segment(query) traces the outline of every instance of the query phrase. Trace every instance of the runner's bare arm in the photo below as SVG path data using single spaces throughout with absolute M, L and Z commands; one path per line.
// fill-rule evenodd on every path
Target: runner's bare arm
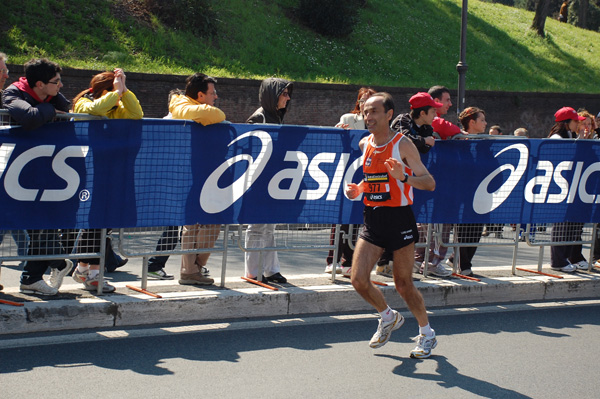
M 414 144 L 409 140 L 401 140 L 398 144 L 400 153 L 405 164 L 409 166 L 413 173 L 413 175 L 408 177 L 406 183 L 418 189 L 430 191 L 434 191 L 436 183 L 434 179 L 421 161 L 420 155 Z M 391 176 L 400 180 L 404 180 L 404 169 L 402 165 L 399 161 L 392 158 L 389 158 L 385 163 L 387 169 Z

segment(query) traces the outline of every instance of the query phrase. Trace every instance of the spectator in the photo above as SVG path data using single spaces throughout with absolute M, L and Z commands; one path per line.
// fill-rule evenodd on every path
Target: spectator
M 363 170 L 365 178 L 359 185 L 352 183 L 347 186 L 345 193 L 348 198 L 353 199 L 365 191 L 364 226 L 360 233 L 353 259 L 352 284 L 356 291 L 380 313 L 381 318 L 376 332 L 370 340 L 370 347 L 375 348 L 381 347 L 388 342 L 392 332 L 404 325 L 404 319 L 399 313 L 388 306 L 382 292 L 371 283 L 370 276 L 374 264 L 385 249 L 393 253 L 395 287 L 417 320 L 419 327 L 419 335 L 415 338 L 417 345 L 411 352 L 411 357 L 427 359 L 437 344 L 435 332 L 430 326 L 423 298 L 414 285 L 412 279 L 412 271 L 414 256 L 414 243 L 418 234 L 414 216 L 410 206 L 413 200 L 413 187 L 426 190 L 433 190 L 436 183 L 421 161 L 419 153 L 411 140 L 407 140 L 401 133 L 396 133 L 390 129 L 389 124 L 394 112 L 393 98 L 387 93 L 376 93 L 365 102 L 364 112 L 366 125 L 371 135 L 362 139 L 359 144 L 363 154 Z M 391 158 L 396 153 L 400 160 Z M 384 176 L 386 184 L 381 184 Z M 391 219 L 396 223 L 388 223 Z
M 496 125 L 492 125 L 494 126 L 490 127 L 488 134 L 491 135 L 501 135 L 503 134 L 501 129 L 500 126 Z
M 223 111 L 213 105 L 218 98 L 215 86 L 218 80 L 201 73 L 197 73 L 187 78 L 186 83 L 185 94 L 174 94 L 169 105 L 169 110 L 172 115 L 173 119 L 190 119 L 205 126 L 225 121 L 225 115 Z M 202 274 L 202 269 L 206 265 L 210 256 L 210 252 L 184 254 L 181 258 L 181 267 L 179 285 L 209 285 L 214 283 L 214 279 L 208 277 Z M 181 244 L 183 250 L 213 248 L 220 232 L 220 225 L 196 225 L 184 225 L 182 229 Z
M 421 154 L 428 152 L 435 143 L 433 135 L 433 129 L 431 125 L 433 121 L 437 116 L 437 109 L 444 107 L 444 104 L 435 101 L 431 95 L 425 92 L 419 92 L 411 97 L 409 100 L 411 110 L 410 113 L 398 115 L 392 123 L 391 130 L 400 132 L 411 139 Z M 425 248 L 416 248 L 415 254 L 414 264 L 418 273 L 423 273 L 424 267 Z M 429 272 L 435 275 L 443 277 L 451 275 L 451 272 L 446 269 L 439 263 L 428 268 Z M 417 224 L 419 237 L 423 238 L 426 232 L 427 224 Z
M 487 124 L 484 111 L 476 107 L 468 107 L 459 114 L 459 120 L 464 129 L 464 134 L 484 134 Z M 457 243 L 470 243 L 477 244 L 481 238 L 484 224 L 457 224 L 456 229 Z M 477 250 L 477 246 L 461 246 L 459 249 L 460 260 L 459 269 L 461 275 L 473 277 L 472 264 L 472 260 Z M 453 265 L 455 255 L 451 255 L 448 263 Z
M 391 124 L 391 129 L 396 132 L 400 132 L 411 139 L 420 153 L 426 153 L 434 146 L 435 142 L 433 135 L 433 129 L 431 125 L 437 113 L 437 108 L 441 108 L 443 104 L 436 102 L 429 93 L 419 92 L 411 97 L 409 100 L 411 112 L 406 114 L 401 114 L 397 116 Z
M 584 117 L 585 119 L 578 122 L 576 130 L 576 135 L 578 139 L 593 139 L 595 132 L 594 120 L 594 116 L 586 110 L 582 109 L 578 114 L 580 117 Z
M 596 129 L 595 128 L 596 135 L 595 133 L 595 138 L 600 138 L 600 112 L 596 115 L 595 119 L 595 123 Z
M 126 75 L 122 69 L 117 68 L 112 71 L 108 71 L 97 74 L 90 80 L 90 88 L 80 92 L 73 100 L 73 112 L 107 117 L 111 119 L 140 119 L 144 116 L 141 106 L 135 94 L 128 89 L 126 83 Z M 75 281 L 83 284 L 85 289 L 89 291 L 97 290 L 100 282 L 100 258 L 81 258 L 72 276 Z M 101 247 L 101 229 L 83 229 L 76 249 L 78 253 L 99 252 Z M 103 280 L 102 293 L 115 292 L 115 287 Z M 112 252 L 111 242 L 107 240 L 107 248 L 107 253 Z
M 2 92 L 2 103 L 14 121 L 25 129 L 35 129 L 50 121 L 59 113 L 67 113 L 70 103 L 60 92 L 62 85 L 60 74 L 62 70 L 59 65 L 46 59 L 31 59 L 24 65 L 25 75 Z M 44 295 L 56 295 L 66 275 L 71 271 L 73 264 L 70 260 L 31 260 L 25 261 L 20 283 L 20 292 Z M 29 255 L 56 255 L 65 253 L 60 242 L 57 230 L 27 230 L 30 240 Z M 48 283 L 44 281 L 43 276 L 49 266 L 51 270 L 50 278 Z
M 578 269 L 587 269 L 589 266 L 581 254 L 581 247 L 576 245 L 567 245 L 557 246 L 555 245 L 551 247 L 551 268 L 554 270 L 570 273 L 574 272 Z M 579 116 L 573 108 L 568 107 L 564 107 L 555 112 L 555 122 L 547 138 L 554 139 L 566 139 L 575 138 L 578 122 L 585 120 L 585 117 Z M 562 222 L 560 223 L 554 223 L 551 233 L 551 242 L 572 241 L 577 241 L 578 235 L 580 239 L 583 223 Z
M 340 273 L 346 277 L 350 277 L 354 250 L 348 241 L 343 240 L 343 233 L 346 234 L 347 239 L 355 243 L 360 225 L 351 225 L 345 224 L 340 227 L 338 242 L 338 249 L 336 262 L 333 261 L 334 250 L 329 250 L 326 260 L 327 265 L 325 269 L 325 273 L 332 273 L 334 263 L 336 266 L 336 273 Z M 335 127 L 341 127 L 345 129 L 352 129 L 365 130 L 365 125 L 362 110 L 367 99 L 376 92 L 372 88 L 366 87 L 360 87 L 354 109 L 349 113 L 342 115 L 339 122 Z M 335 241 L 335 224 L 331 231 L 330 245 L 334 245 Z M 352 231 L 352 237 L 348 236 L 350 231 Z
M 435 133 L 437 133 L 442 140 L 449 139 L 462 132 L 459 127 L 445 120 L 442 116 L 446 115 L 449 109 L 452 105 L 450 93 L 446 87 L 437 85 L 430 88 L 428 92 L 436 102 L 443 104 L 442 107 L 437 108 L 437 116 L 432 123 L 432 127 Z
M 0 52 L 0 92 L 3 90 L 7 79 L 9 78 L 9 71 L 6 64 L 7 58 L 6 54 Z
M 17 255 L 22 256 L 26 256 L 29 242 L 29 238 L 26 230 L 0 230 L 0 244 L 2 243 L 5 234 L 11 234 L 17 246 Z M 0 109 L 3 108 L 1 99 L 1 95 L 5 85 L 6 81 L 9 77 L 9 71 L 6 64 L 7 58 L 6 54 L 0 52 Z M 0 283 L 0 291 L 3 287 Z
M 436 102 L 441 103 L 442 107 L 437 108 L 437 114 L 432 123 L 432 127 L 435 133 L 443 140 L 451 139 L 461 132 L 460 128 L 452 123 L 445 120 L 441 117 L 447 114 L 449 109 L 452 105 L 450 93 L 446 87 L 437 85 L 431 87 L 428 92 Z M 438 269 L 444 260 L 448 251 L 448 247 L 443 244 L 449 241 L 453 224 L 435 224 L 433 233 L 434 237 L 433 245 L 429 250 L 429 261 L 428 270 Z M 416 270 L 421 273 L 424 271 L 423 263 L 416 261 L 415 266 Z M 423 248 L 416 248 L 417 256 L 424 260 L 424 251 L 422 256 L 418 254 L 426 249 Z M 421 228 L 420 234 L 425 234 Z
M 568 18 L 568 10 L 569 2 L 568 0 L 563 2 L 560 8 L 558 19 L 560 23 L 561 22 L 566 23 Z
M 529 133 L 527 129 L 525 128 L 518 128 L 514 131 L 513 135 L 519 137 L 529 137 Z
M 443 105 L 436 109 L 436 116 L 431 124 L 434 131 L 442 140 L 447 140 L 460 133 L 460 128 L 454 124 L 442 118 L 452 106 L 452 101 L 450 97 L 450 92 L 445 86 L 432 86 L 428 92 L 435 101 Z M 429 249 L 429 264 L 427 270 L 435 270 L 439 275 L 447 273 L 442 265 L 448 251 L 448 247 L 442 244 L 449 242 L 452 229 L 452 224 L 434 224 L 434 238 Z M 415 251 L 415 270 L 419 273 L 423 273 L 424 270 L 425 248 L 417 248 Z M 426 233 L 425 226 L 416 225 L 419 226 L 419 234 L 421 237 Z
M 156 279 L 165 280 L 172 280 L 174 277 L 165 272 L 166 263 L 169 259 L 169 255 L 155 255 L 148 259 L 148 276 Z M 176 247 L 180 237 L 180 230 L 178 226 L 165 226 L 161 235 L 157 243 L 156 251 L 172 251 Z M 182 95 L 185 93 L 179 89 L 175 89 L 170 91 L 168 98 L 168 103 L 169 105 L 174 95 Z M 209 273 L 206 267 L 202 266 L 200 269 L 201 274 L 207 276 Z M 162 119 L 173 119 L 172 115 L 170 112 Z
M 282 124 L 292 95 L 293 83 L 279 78 L 268 78 L 263 80 L 259 89 L 259 101 L 261 105 L 248 119 L 245 123 L 259 123 Z M 280 265 L 277 252 L 273 251 L 245 252 L 245 277 L 264 282 L 286 283 L 287 279 L 280 274 Z M 246 248 L 275 247 L 275 224 L 250 224 L 246 232 L 245 242 Z M 260 260 L 262 258 L 264 276 L 258 276 L 261 267 Z

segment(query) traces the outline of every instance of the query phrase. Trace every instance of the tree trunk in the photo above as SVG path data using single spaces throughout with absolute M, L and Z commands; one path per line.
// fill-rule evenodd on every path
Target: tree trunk
M 537 34 L 541 36 L 541 37 L 545 37 L 545 23 L 548 12 L 549 4 L 549 0 L 538 0 L 536 5 L 534 18 L 532 24 L 531 28 L 535 30 Z
M 579 2 L 578 19 L 578 26 L 582 28 L 586 29 L 587 25 L 587 14 L 588 10 L 589 0 L 580 0 Z

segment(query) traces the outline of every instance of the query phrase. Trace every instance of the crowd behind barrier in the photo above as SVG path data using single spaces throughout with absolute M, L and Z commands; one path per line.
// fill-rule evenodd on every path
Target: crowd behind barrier
M 220 202 L 223 198 L 220 192 L 230 190 L 237 199 L 241 188 L 239 184 L 242 180 L 249 180 L 241 195 L 247 191 L 261 172 L 266 163 L 257 161 L 263 158 L 268 160 L 273 150 L 271 142 L 279 133 L 277 128 L 262 127 L 246 133 L 237 126 L 230 133 L 239 135 L 228 144 L 215 141 L 206 146 L 215 149 L 228 147 L 243 137 L 258 137 L 262 142 L 262 152 L 254 159 L 245 155 L 236 155 L 233 159 L 240 157 L 250 164 L 245 172 L 230 187 L 223 190 L 219 184 L 225 170 L 236 162 L 222 164 L 215 172 L 220 170 L 221 175 L 212 174 L 206 178 L 202 175 L 194 175 L 195 180 L 212 180 L 213 190 L 204 196 L 204 189 L 200 197 L 200 204 L 203 212 L 201 220 L 219 224 L 188 224 L 190 210 L 186 208 L 185 220 L 177 226 L 148 227 L 148 223 L 135 224 L 142 227 L 131 228 L 122 226 L 133 225 L 130 218 L 122 224 L 121 220 L 126 215 L 147 212 L 117 204 L 117 211 L 105 212 L 103 222 L 96 221 L 95 227 L 91 221 L 97 215 L 91 214 L 78 215 L 78 224 L 86 227 L 74 228 L 72 222 L 68 229 L 54 224 L 60 222 L 60 216 L 43 218 L 48 227 L 24 230 L 28 224 L 15 223 L 16 217 L 3 219 L 13 222 L 8 224 L 12 229 L 3 232 L 2 236 L 9 235 L 14 239 L 14 249 L 6 238 L 0 249 L 0 260 L 23 260 L 32 264 L 45 260 L 51 268 L 50 286 L 40 290 L 51 296 L 68 272 L 73 273 L 74 281 L 83 282 L 86 289 L 95 288 L 98 294 L 111 292 L 115 289 L 104 281 L 104 271 L 112 271 L 127 262 L 114 253 L 112 240 L 118 241 L 118 248 L 122 255 L 130 257 L 143 256 L 142 289 L 146 289 L 148 275 L 165 280 L 174 278 L 164 273 L 164 265 L 170 255 L 182 255 L 182 263 L 180 284 L 211 284 L 215 281 L 207 276 L 206 262 L 210 253 L 222 252 L 221 286 L 224 285 L 230 240 L 237 241 L 237 247 L 246 254 L 246 277 L 250 276 L 247 262 L 252 258 L 254 263 L 262 259 L 262 281 L 286 282 L 285 278 L 280 274 L 276 251 L 298 251 L 318 249 L 331 251 L 327 261 L 332 258 L 332 263 L 327 266 L 326 271 L 331 273 L 333 282 L 339 269 L 347 277 L 351 267 L 337 269 L 335 265 L 342 243 L 353 252 L 355 239 L 353 230 L 360 228 L 356 225 L 344 230 L 340 224 L 316 224 L 313 219 L 328 219 L 324 214 L 334 215 L 331 210 L 322 213 L 318 206 L 327 207 L 326 203 L 316 201 L 314 207 L 302 205 L 301 212 L 294 209 L 289 216 L 279 213 L 277 224 L 257 224 L 262 216 L 255 216 L 252 200 L 259 197 L 255 194 L 259 184 L 254 185 L 254 197 L 247 195 L 246 208 L 238 206 L 232 212 L 241 216 L 240 223 L 245 218 L 258 220 L 249 225 L 238 223 L 236 227 L 224 222 L 229 216 L 210 216 L 228 209 Z M 560 211 L 564 218 L 577 221 L 564 222 L 557 220 L 555 207 L 529 206 L 540 202 L 535 199 L 545 194 L 543 176 L 529 173 L 529 183 L 525 190 L 526 202 L 519 198 L 506 201 L 517 184 L 510 186 L 510 182 L 520 169 L 519 181 L 526 168 L 529 150 L 537 156 L 543 154 L 546 146 L 536 143 L 529 146 L 514 144 L 495 152 L 490 151 L 493 159 L 511 148 L 520 152 L 521 159 L 517 165 L 506 163 L 486 177 L 476 190 L 472 210 L 462 202 L 439 205 L 435 206 L 432 195 L 420 191 L 415 206 L 418 222 L 418 239 L 416 243 L 415 271 L 427 277 L 430 266 L 433 274 L 444 277 L 448 275 L 438 263 L 445 258 L 446 248 L 452 247 L 454 251 L 447 263 L 451 266 L 456 276 L 472 276 L 470 262 L 477 247 L 486 246 L 513 247 L 512 270 L 514 274 L 519 242 L 524 241 L 529 245 L 540 247 L 538 271 L 542 269 L 543 247 L 552 246 L 552 263 L 556 262 L 555 256 L 563 256 L 573 260 L 577 268 L 590 270 L 595 259 L 594 248 L 596 226 L 588 222 L 596 219 L 596 207 L 592 205 L 595 201 L 595 188 L 599 185 L 593 180 L 591 192 L 587 185 L 588 179 L 596 170 L 595 164 L 584 166 L 584 162 L 578 162 L 575 168 L 575 179 L 572 184 L 577 187 L 575 180 L 580 178 L 583 167 L 588 168 L 582 173 L 585 177 L 580 184 L 579 191 L 563 187 L 561 171 L 572 169 L 572 164 L 564 165 L 566 161 L 560 163 L 556 168 L 553 179 L 563 192 L 550 194 L 554 199 L 561 198 L 554 203 L 564 202 Z M 73 108 L 77 113 L 57 113 L 66 111 L 69 103 L 59 91 L 62 86 L 60 66 L 43 59 L 31 61 L 24 66 L 28 76 L 10 86 L 9 102 L 23 95 L 30 106 L 39 106 L 40 115 L 33 118 L 25 117 L 26 107 L 22 103 L 17 107 L 12 103 L 12 116 L 22 118 L 24 129 L 36 128 L 49 121 L 47 117 L 50 108 L 55 115 L 55 120 L 91 121 L 104 118 L 123 119 L 142 119 L 143 113 L 137 97 L 126 87 L 126 76 L 122 69 L 100 73 L 93 77 L 89 88 L 79 93 L 73 102 Z M 392 131 L 401 132 L 411 140 L 421 154 L 427 154 L 435 143 L 434 137 L 445 139 L 469 139 L 472 143 L 478 139 L 503 138 L 500 126 L 493 126 L 486 135 L 485 111 L 475 107 L 469 107 L 460 114 L 459 118 L 464 131 L 441 118 L 451 105 L 448 89 L 434 85 L 429 93 L 419 92 L 410 98 L 411 113 L 398 115 L 390 124 Z M 342 147 L 354 153 L 342 154 L 336 168 L 323 166 L 336 160 L 335 153 L 319 153 L 314 159 L 305 148 L 307 143 L 315 148 L 319 147 L 319 131 L 304 133 L 305 127 L 298 126 L 287 130 L 305 135 L 292 151 L 288 150 L 285 156 L 285 162 L 295 161 L 302 170 L 300 178 L 304 178 L 304 169 L 308 167 L 309 174 L 318 187 L 303 190 L 300 199 L 318 199 L 328 192 L 327 200 L 336 199 L 342 182 L 341 176 L 328 180 L 329 168 L 338 176 L 348 162 L 352 165 L 343 177 L 343 183 L 351 183 L 359 166 L 354 138 L 359 139 L 365 134 L 358 135 L 348 132 L 345 139 L 337 143 L 336 153 Z M 218 96 L 215 87 L 216 80 L 203 74 L 198 73 L 188 77 L 186 91 L 174 90 L 169 98 L 169 117 L 175 119 L 191 119 L 202 125 L 215 124 L 225 120 L 225 114 L 213 105 Z M 269 123 L 281 125 L 292 95 L 293 83 L 279 78 L 269 78 L 262 82 L 259 94 L 261 107 L 248 119 L 247 123 Z M 15 144 L 4 144 L 2 172 L 6 169 L 5 179 L 11 178 L 9 184 L 15 184 L 9 196 L 18 201 L 27 198 L 35 199 L 37 191 L 27 187 L 31 173 L 25 177 L 25 186 L 20 182 L 21 176 L 12 172 L 12 165 L 7 169 L 7 165 Z M 488 224 L 474 223 L 470 219 L 480 219 L 482 214 L 487 214 L 505 202 L 513 206 L 523 206 L 524 211 L 519 222 L 528 222 L 523 229 L 520 223 L 506 225 L 508 218 L 491 216 Z M 351 114 L 344 115 L 337 126 L 354 129 L 365 129 L 363 118 L 363 105 L 372 96 L 378 96 L 373 89 L 359 92 L 355 108 Z M 268 186 L 270 197 L 277 200 L 297 198 L 281 183 L 287 179 L 292 179 L 292 187 L 299 182 L 290 175 L 291 168 L 278 173 Z M 93 148 L 95 153 L 91 161 L 98 171 L 86 165 L 86 173 L 102 180 L 103 167 L 106 163 L 96 164 L 96 158 L 106 158 L 110 151 L 103 154 L 99 151 L 100 147 L 96 141 L 96 147 L 79 147 L 75 156 L 86 159 L 88 148 Z M 57 202 L 71 184 L 65 177 L 72 166 L 54 161 L 51 165 L 59 177 L 67 181 L 67 189 L 61 190 L 44 190 L 42 197 Z M 443 162 L 441 168 L 435 169 L 438 153 L 432 152 L 420 169 L 426 172 L 428 168 L 441 178 L 438 191 L 450 192 L 448 185 L 441 185 L 451 180 L 445 174 Z M 468 168 L 478 164 L 480 155 L 491 149 L 484 146 L 472 146 L 468 154 L 460 154 L 455 151 L 461 147 L 446 146 L 446 151 L 454 149 L 455 154 L 466 159 Z M 357 223 L 356 210 L 359 206 L 355 203 L 337 212 L 336 221 Z M 566 107 L 555 113 L 557 124 L 561 121 L 586 120 L 585 116 L 578 116 L 573 109 Z M 510 179 L 494 192 L 489 193 L 490 187 L 494 187 L 493 178 L 507 169 L 512 170 Z M 264 264 L 266 258 L 275 259 L 277 273 L 269 281 L 268 265 Z M 0 110 L 0 128 L 5 128 L 13 123 L 6 115 L 6 111 Z M 573 138 L 571 132 L 580 127 L 578 122 L 565 133 L 558 131 L 554 135 L 563 138 Z M 111 197 L 106 193 L 96 193 L 95 204 L 103 204 L 101 197 L 107 205 Z M 592 244 L 588 264 L 582 253 L 582 244 Z M 377 274 L 389 276 L 390 270 L 380 273 L 379 261 L 390 261 L 389 255 L 384 254 L 378 262 Z M 75 129 L 81 137 L 81 131 L 98 125 L 91 122 L 86 125 L 78 125 Z M 102 223 L 119 227 L 119 234 L 112 234 L 112 229 L 98 228 Z M 553 223 L 540 226 L 532 225 L 536 221 L 536 215 L 541 215 L 539 219 L 545 221 L 552 219 Z M 147 136 L 141 136 L 132 147 L 140 151 Z M 559 148 L 556 159 L 560 162 L 570 151 Z M 411 177 L 421 179 L 416 175 L 404 173 L 404 180 L 400 181 L 400 176 L 395 178 L 403 184 Z M 536 169 L 548 171 L 548 161 L 542 160 Z M 104 138 L 107 131 L 105 123 L 104 130 L 97 129 L 95 136 Z M 382 195 L 376 194 L 365 194 L 365 198 L 372 202 Z M 584 135 L 576 133 L 578 138 L 592 138 L 588 126 Z M 21 288 L 36 285 L 22 281 L 27 278 L 27 273 L 23 273 Z M 128 126 L 137 131 L 140 125 L 111 125 L 119 129 Z M 52 144 L 52 151 L 39 153 L 38 157 L 49 157 L 55 149 Z M 578 193 L 580 202 L 575 202 L 579 209 L 569 205 Z M 469 267 L 465 270 L 461 257 L 468 257 Z M 281 224 L 288 222 L 297 222 L 304 219 L 310 223 Z M 72 264 L 70 259 L 77 260 L 78 264 L 71 272 Z M 37 67 L 38 75 L 28 74 L 27 67 L 31 72 Z M 46 77 L 39 74 L 44 68 L 50 74 Z M 592 217 L 581 216 L 590 208 Z M 371 192 L 375 186 L 379 190 L 379 184 L 369 183 Z M 9 75 L 6 68 L 2 70 L 3 79 Z M 24 153 L 16 151 L 20 163 Z M 301 159 L 307 155 L 297 149 L 301 149 L 309 154 L 308 160 Z M 272 205 L 276 202 L 266 202 L 266 211 Z M 430 257 L 438 258 L 434 264 L 429 263 Z M 126 162 L 124 174 L 131 173 Z M 63 163 L 68 155 L 59 155 Z M 15 142 L 22 148 L 24 140 Z M 152 175 L 145 177 L 152 184 Z M 8 206 L 4 212 L 15 211 Z M 35 151 L 40 151 L 43 146 L 35 147 Z M 261 280 L 258 275 L 249 279 Z M 199 157 L 197 153 L 192 153 L 194 159 Z M 553 247 L 561 247 L 560 251 L 555 251 Z M 597 155 L 593 150 L 586 154 Z M 409 200 L 412 204 L 412 187 Z M 169 222 L 174 223 L 176 218 L 170 218 Z M 52 207 L 46 207 L 42 212 L 46 212 Z M 507 226 L 511 227 L 511 231 L 505 232 Z M 240 175 L 234 168 L 233 175 Z M 462 224 L 454 224 L 460 218 Z M 30 86 L 31 82 L 36 82 L 36 86 Z M 130 161 L 137 161 L 135 155 Z M 565 202 L 567 192 L 569 201 Z M 104 190 L 109 187 L 100 185 Z M 368 163 L 363 168 L 371 167 Z M 89 284 L 92 280 L 97 285 Z M 525 158 L 525 166 L 521 164 Z M 488 155 L 486 162 L 490 163 Z M 57 172 L 60 168 L 63 174 Z M 303 179 L 302 184 L 308 184 Z M 42 122 L 41 117 L 47 118 Z M 477 176 L 476 181 L 482 180 Z M 541 192 L 537 192 L 538 185 Z
M 222 253 L 221 286 L 224 286 L 228 253 L 233 248 L 228 244 L 245 252 L 259 251 L 300 251 L 311 249 L 331 250 L 337 252 L 338 242 L 330 243 L 331 224 L 279 224 L 276 230 L 277 234 L 277 246 L 258 249 L 244 246 L 247 225 L 222 225 L 218 239 L 212 248 L 185 250 L 181 248 L 178 229 L 175 233 L 177 237 L 172 246 L 157 246 L 160 236 L 172 226 L 165 226 L 146 228 L 120 229 L 112 234 L 112 241 L 106 229 L 102 229 L 102 237 L 109 237 L 99 252 L 80 244 L 82 230 L 59 230 L 59 243 L 49 239 L 42 245 L 50 250 L 43 253 L 29 251 L 29 238 L 26 230 L 4 232 L 4 238 L 0 248 L 0 261 L 20 261 L 42 259 L 54 260 L 99 257 L 102 264 L 107 261 L 113 246 L 125 257 L 144 257 L 144 266 L 141 272 L 143 289 L 147 288 L 147 261 L 150 257 L 177 255 L 192 253 Z M 487 236 L 476 244 L 458 243 L 453 232 L 447 237 L 442 237 L 440 230 L 433 228 L 434 224 L 429 224 L 416 245 L 417 248 L 427 248 L 440 245 L 451 248 L 458 248 L 462 246 L 503 246 L 513 253 L 506 258 L 511 260 L 514 274 L 519 242 L 525 241 L 528 245 L 540 247 L 538 270 L 542 268 L 544 249 L 556 245 L 570 244 L 591 246 L 589 260 L 595 260 L 593 226 L 590 222 L 583 227 L 575 226 L 580 232 L 578 240 L 569 241 L 565 238 L 574 236 L 571 231 L 563 230 L 561 236 L 549 234 L 553 228 L 552 224 L 524 225 L 516 224 L 503 224 L 500 230 L 496 232 L 496 237 Z M 353 230 L 341 232 L 340 225 L 333 225 L 339 237 L 353 248 L 354 242 L 350 237 L 356 234 Z M 99 119 L 95 116 L 76 114 L 57 115 L 57 120 L 84 119 Z M 489 135 L 470 136 L 469 139 L 501 139 L 505 137 L 493 137 Z M 425 251 L 425 264 L 427 264 L 429 251 Z M 0 109 L 0 116 L 6 115 L 6 111 Z M 428 274 L 426 266 L 423 274 L 426 278 Z M 332 274 L 332 280 L 336 279 L 335 270 Z M 8 126 L 6 117 L 3 125 Z M 358 225 L 350 225 L 354 228 L 358 229 Z

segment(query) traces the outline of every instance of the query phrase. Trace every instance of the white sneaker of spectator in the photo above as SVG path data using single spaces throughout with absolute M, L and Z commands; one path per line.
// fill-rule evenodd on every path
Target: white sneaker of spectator
M 443 266 L 441 264 L 433 265 L 432 263 L 428 263 L 427 273 L 432 274 L 439 277 L 446 277 L 451 275 L 452 271 L 448 270 Z M 419 273 L 423 275 L 424 269 L 425 264 L 424 261 L 420 268 Z
M 49 280 L 49 286 L 58 290 L 61 286 L 63 282 L 65 276 L 70 272 L 73 267 L 73 263 L 70 259 L 65 259 L 66 265 L 62 270 L 56 268 L 52 268 Z
M 20 286 L 20 290 L 22 293 L 31 294 L 45 295 L 52 296 L 58 294 L 58 289 L 54 288 L 50 286 L 43 280 L 39 280 L 29 285 L 21 284 Z
M 331 274 L 333 269 L 333 264 L 328 264 L 325 269 L 325 273 Z M 342 268 L 339 262 L 336 265 L 336 274 L 338 274 L 342 273 Z
M 589 267 L 589 265 L 587 261 L 583 260 L 579 261 L 579 262 L 572 264 L 577 267 L 577 269 L 583 270 L 587 270 Z

